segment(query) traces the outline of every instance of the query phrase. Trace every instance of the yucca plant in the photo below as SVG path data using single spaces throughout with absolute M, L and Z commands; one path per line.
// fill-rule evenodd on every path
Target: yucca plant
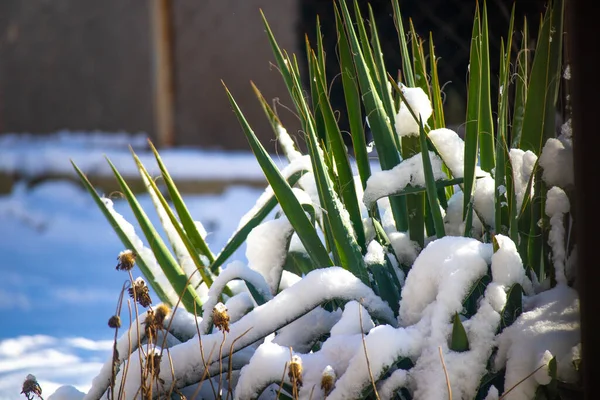
M 514 9 L 506 39 L 502 41 L 499 76 L 491 76 L 486 5 L 476 8 L 471 45 L 467 110 L 464 141 L 445 125 L 434 43 L 418 37 L 411 22 L 406 30 L 397 0 L 392 2 L 403 64 L 399 83 L 387 73 L 372 12 L 367 25 L 355 0 L 353 17 L 345 1 L 334 2 L 341 74 L 354 152 L 349 156 L 327 94 L 331 77 L 325 76 L 325 54 L 319 29 L 316 43 L 307 42 L 309 93 L 304 92 L 297 59 L 279 47 L 265 18 L 267 37 L 299 118 L 309 154 L 302 154 L 257 87 L 253 87 L 290 165 L 279 170 L 253 132 L 229 89 L 224 89 L 269 185 L 218 255 L 207 246 L 201 224 L 193 220 L 157 151 L 153 148 L 170 203 L 133 153 L 173 251 L 168 249 L 117 169 L 113 171 L 148 243 L 149 249 L 106 198 L 101 198 L 77 166 L 79 176 L 128 249 L 137 254 L 137 264 L 164 304 L 185 307 L 164 320 L 165 340 L 153 344 L 169 354 L 160 360 L 154 395 L 181 394 L 242 399 L 259 397 L 429 399 L 566 398 L 577 389 L 579 356 L 578 295 L 572 287 L 575 248 L 569 202 L 573 185 L 568 123 L 557 139 L 555 119 L 563 67 L 561 63 L 564 2 L 552 1 L 542 19 L 534 52 L 529 51 L 526 22 L 517 58 L 512 58 Z M 143 314 L 115 344 L 118 357 L 109 361 L 86 397 L 134 398 L 141 381 L 137 346 L 131 346 L 131 335 L 139 335 Z M 367 123 L 372 132 L 380 168 L 372 168 L 364 132 Z M 228 260 L 245 241 L 247 263 Z M 492 93 L 491 79 L 499 79 L 498 93 Z M 492 113 L 492 101 L 497 101 L 497 113 Z

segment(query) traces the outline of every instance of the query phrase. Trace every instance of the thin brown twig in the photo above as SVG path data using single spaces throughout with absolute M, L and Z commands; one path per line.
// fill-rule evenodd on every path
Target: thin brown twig
M 112 399 L 115 400 L 115 392 L 114 394 L 116 376 L 117 372 L 117 362 L 120 366 L 118 350 L 117 347 L 119 324 L 115 328 L 114 340 L 113 341 L 113 346 L 112 367 L 111 372 L 110 387 L 109 391 L 107 395 L 108 400 Z M 119 298 L 116 309 L 115 316 L 120 317 L 122 306 L 123 299 L 127 284 L 127 281 L 124 283 L 120 293 Z
M 222 388 L 222 380 L 223 370 L 222 372 L 223 361 L 222 357 L 224 344 L 226 340 L 227 331 L 223 330 L 223 338 L 220 345 L 219 350 L 219 375 L 218 388 L 218 392 L 220 395 Z
M 363 327 L 362 312 L 362 304 L 359 302 L 358 304 L 359 316 L 361 335 L 362 342 L 366 361 L 366 363 L 372 385 L 376 399 L 380 400 L 380 398 L 377 390 L 375 381 L 371 370 L 369 358 L 366 343 L 364 331 Z
M 524 378 L 518 382 L 506 391 L 503 393 L 501 397 L 499 397 L 499 400 L 502 400 L 506 396 L 514 389 L 526 380 L 530 378 L 532 376 L 538 371 L 546 365 L 545 363 L 537 368 L 532 372 Z
M 196 304 L 194 304 L 194 308 L 195 322 L 199 343 L 200 351 L 204 369 L 204 374 L 199 383 L 199 385 L 194 394 L 192 398 L 193 400 L 197 396 L 203 383 L 203 381 L 208 369 L 208 366 L 204 356 L 203 347 L 199 326 L 198 321 L 197 313 Z M 212 389 L 214 397 L 217 398 L 217 393 L 216 393 L 212 379 L 208 379 Z M 212 354 L 212 349 L 208 357 L 210 358 Z
M 121 380 L 118 399 L 122 399 L 125 395 L 124 391 L 126 379 L 128 374 L 131 359 L 132 347 L 133 349 L 131 338 L 131 327 L 133 323 L 131 302 L 128 298 L 127 302 L 129 317 L 130 327 L 128 330 L 128 354 Z
M 229 358 L 228 373 L 227 377 L 228 383 L 228 392 L 226 398 L 226 400 L 228 400 L 229 396 L 229 395 L 233 393 L 233 390 L 231 382 L 231 378 L 233 367 L 233 362 L 232 358 L 233 356 L 233 350 L 235 343 L 248 333 L 252 328 L 253 327 L 250 327 L 243 333 L 233 340 L 231 346 L 230 345 Z
M 205 378 L 208 376 L 208 367 L 205 366 L 203 373 L 198 386 L 195 391 L 191 399 L 195 399 L 199 393 Z M 215 392 L 214 385 L 213 385 L 211 377 L 208 378 L 209 382 L 213 391 L 213 395 L 215 395 L 215 399 L 217 399 Z M 212 357 L 213 352 L 215 348 L 214 345 L 210 352 L 208 358 Z
M 439 351 L 440 358 L 442 365 L 443 369 L 447 386 L 448 394 L 448 400 L 452 400 L 452 393 L 450 381 L 449 376 L 444 359 L 443 355 L 442 348 L 440 345 L 438 349 Z
M 285 381 L 285 374 L 288 366 L 288 362 L 286 361 L 284 365 L 284 367 L 278 391 L 277 392 L 276 399 L 278 400 L 281 394 L 281 391 L 283 387 L 283 385 Z
M 134 302 L 134 307 L 136 326 L 137 327 L 136 332 L 137 332 L 138 348 L 139 349 L 138 353 L 140 365 L 140 376 L 143 377 L 142 354 L 143 350 L 141 342 L 140 332 L 140 328 L 139 313 L 137 303 L 137 295 L 135 290 L 132 290 Z M 131 286 L 134 287 L 134 281 L 133 276 L 130 269 L 128 272 L 130 278 Z

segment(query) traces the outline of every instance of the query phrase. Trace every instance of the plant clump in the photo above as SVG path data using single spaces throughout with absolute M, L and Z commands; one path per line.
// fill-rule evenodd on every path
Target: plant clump
M 164 229 L 168 244 L 153 226 L 125 180 L 111 163 L 114 174 L 146 240 L 142 239 L 109 200 L 100 196 L 76 165 L 76 172 L 131 254 L 121 261 L 117 270 L 133 267 L 133 259 L 147 280 L 131 278 L 130 296 L 144 307 L 151 307 L 150 286 L 166 308 L 147 309 L 115 343 L 114 357 L 103 367 L 87 396 L 96 399 L 122 388 L 128 399 L 140 390 L 161 397 L 181 393 L 210 398 L 256 399 L 260 398 L 403 399 L 568 399 L 568 392 L 580 392 L 580 356 L 579 303 L 575 265 L 577 250 L 572 211 L 572 133 L 568 126 L 556 130 L 554 115 L 560 106 L 564 1 L 552 0 L 541 20 L 535 48 L 531 50 L 527 24 L 516 28 L 514 10 L 501 49 L 498 77 L 491 74 L 486 4 L 478 5 L 474 15 L 464 136 L 447 127 L 433 38 L 418 37 L 411 22 L 406 30 L 398 1 L 393 2 L 402 66 L 398 81 L 387 74 L 375 21 L 354 4 L 354 15 L 346 1 L 333 1 L 339 53 L 325 54 L 318 34 L 316 43 L 307 42 L 309 81 L 302 85 L 297 60 L 278 45 L 265 17 L 266 34 L 301 125 L 306 154 L 300 151 L 266 98 L 252 85 L 289 165 L 279 168 L 261 144 L 227 86 L 227 96 L 269 185 L 223 248 L 217 254 L 205 243 L 206 230 L 193 218 L 157 150 L 152 148 L 170 203 L 135 153 L 134 158 Z M 353 147 L 349 155 L 329 97 L 329 88 L 334 78 L 342 80 Z M 152 373 L 138 371 L 150 351 L 166 351 L 169 358 L 163 357 Z M 342 74 L 336 77 L 327 76 L 325 58 L 338 56 Z M 232 259 L 245 242 L 247 262 Z M 366 125 L 373 135 L 373 143 L 365 143 Z

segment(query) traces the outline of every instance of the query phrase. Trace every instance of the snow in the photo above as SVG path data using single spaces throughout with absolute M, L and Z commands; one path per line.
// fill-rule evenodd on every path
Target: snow
M 343 313 L 339 321 L 330 329 L 331 336 L 337 336 L 358 334 L 363 333 L 367 334 L 375 326 L 368 312 L 356 301 L 351 301 L 345 304 Z M 361 323 L 361 318 L 362 320 L 362 326 Z
M 558 283 L 567 284 L 566 267 L 566 235 L 564 223 L 564 216 L 569 212 L 570 208 L 569 200 L 565 192 L 557 186 L 553 186 L 548 192 L 545 207 L 545 213 L 550 219 L 550 231 L 548 235 L 548 241 L 552 249 L 552 260 L 556 272 L 555 277 Z
M 563 78 L 566 80 L 570 80 L 571 78 L 571 73 L 570 64 L 567 64 L 564 70 L 563 74 Z
M 302 153 L 297 150 L 296 145 L 287 131 L 283 126 L 279 125 L 277 127 L 277 138 L 283 152 L 290 162 L 293 163 L 297 159 L 303 157 Z
M 280 383 L 283 376 L 285 382 L 290 383 L 287 373 L 286 363 L 291 360 L 290 349 L 273 343 L 264 343 L 257 348 L 250 361 L 250 363 L 242 368 L 234 398 L 236 400 L 257 398 L 262 390 L 272 383 Z
M 229 282 L 235 279 L 242 279 L 251 283 L 267 300 L 272 297 L 269 287 L 261 274 L 249 268 L 242 261 L 235 261 L 227 265 L 216 278 L 210 288 L 208 294 L 208 298 L 203 305 L 203 315 L 200 324 L 200 332 L 205 333 L 210 333 L 208 330 L 212 322 L 212 315 L 213 309 L 219 302 L 219 298 L 225 287 Z
M 520 149 L 511 149 L 509 155 L 512 168 L 513 180 L 513 184 L 517 201 L 517 212 L 521 210 L 525 195 L 533 169 L 537 160 L 537 156 L 533 152 L 529 151 L 525 152 Z M 533 196 L 533 190 L 532 189 L 529 196 Z M 534 186 L 534 182 L 532 182 L 532 187 Z
M 152 188 L 150 183 L 146 177 L 142 174 L 142 180 L 149 193 L 159 218 L 161 224 L 170 243 L 178 263 L 185 273 L 186 277 L 190 277 L 190 283 L 194 288 L 200 285 L 202 278 L 198 272 L 197 267 L 183 241 L 179 235 L 166 210 L 161 203 L 159 198 Z M 196 222 L 195 226 L 201 226 L 200 232 L 205 232 L 205 230 L 200 222 Z M 205 293 L 199 293 L 202 302 L 206 294 L 206 290 L 201 291 Z M 207 288 L 204 284 L 203 289 Z
M 74 387 L 65 385 L 58 388 L 47 400 L 82 400 L 85 394 L 81 392 Z
M 572 187 L 574 184 L 574 175 L 573 152 L 571 140 L 564 138 L 559 139 L 549 138 L 542 149 L 542 153 L 539 159 L 539 163 L 543 170 L 542 179 L 550 186 L 558 186 L 565 189 Z
M 446 325 L 453 313 L 462 311 L 462 301 L 473 283 L 487 272 L 487 266 L 491 260 L 492 252 L 491 245 L 482 243 L 474 239 L 461 237 L 444 237 L 429 244 L 419 255 L 408 274 L 401 295 L 399 321 L 402 326 L 412 325 L 419 321 L 425 313 L 432 312 L 438 322 Z M 439 326 L 432 326 L 432 335 L 444 335 Z
M 448 201 L 448 206 L 446 210 L 446 214 L 444 217 L 444 224 L 446 235 L 451 236 L 463 236 L 465 229 L 465 224 L 462 217 L 463 215 L 464 193 L 457 189 Z M 483 226 L 479 218 L 476 213 L 474 213 L 472 223 L 472 236 L 477 238 L 482 236 L 483 232 Z
M 386 264 L 385 256 L 385 252 L 383 248 L 379 242 L 372 240 L 367 247 L 367 253 L 364 257 L 365 263 L 369 265 L 372 264 Z
M 247 240 L 246 256 L 249 268 L 258 272 L 264 277 L 270 288 L 270 293 L 275 294 L 279 286 L 283 267 L 285 263 L 289 245 L 294 229 L 286 217 L 282 216 L 281 218 L 266 221 L 254 228 L 248 235 Z
M 559 379 L 566 382 L 576 382 L 577 374 L 572 364 L 573 353 L 572 348 L 580 343 L 579 310 L 579 301 L 576 291 L 563 284 L 558 284 L 556 287 L 536 295 L 524 304 L 525 312 L 510 326 L 504 329 L 498 338 L 498 352 L 494 363 L 497 370 L 506 367 L 505 382 L 504 386 L 506 390 L 512 387 L 538 368 L 546 359 L 545 354 L 547 350 L 557 359 L 558 375 Z M 503 398 L 507 400 L 533 399 L 538 382 L 535 377 L 531 377 L 522 382 Z
M 137 167 L 127 146 L 131 143 L 140 159 L 147 169 L 151 176 L 159 175 L 160 171 L 152 153 L 145 143 L 146 139 L 145 135 L 135 135 L 97 133 L 90 137 L 88 132 L 74 132 L 62 131 L 53 135 L 43 135 L 7 134 L 0 136 L 0 171 L 31 179 L 41 176 L 76 176 L 70 161 L 72 159 L 85 174 L 92 173 L 96 176 L 112 177 L 113 173 L 104 156 L 110 159 L 125 178 L 140 176 Z M 204 180 L 235 181 L 245 180 L 264 182 L 264 174 L 251 152 L 228 152 L 226 157 L 222 151 L 211 151 L 188 148 L 161 149 L 160 154 L 173 180 Z M 276 156 L 272 156 L 277 165 L 281 165 Z
M 533 288 L 531 282 L 526 276 L 522 261 L 517 249 L 516 244 L 508 237 L 500 234 L 496 234 L 494 239 L 498 246 L 498 250 L 493 254 L 491 268 L 493 280 L 494 282 L 504 286 L 506 290 L 515 284 L 521 285 L 527 294 L 533 294 Z
M 369 209 L 378 199 L 403 190 L 408 186 L 425 186 L 425 180 L 423 166 L 422 153 L 418 153 L 412 157 L 406 159 L 392 169 L 373 173 L 368 179 L 366 188 L 363 197 L 363 202 Z M 442 161 L 434 152 L 428 151 L 431 162 L 433 171 L 434 179 L 437 180 L 448 178 L 442 169 Z
M 457 133 L 450 129 L 444 128 L 438 128 L 440 129 L 431 130 L 428 135 L 442 159 L 455 178 L 459 178 L 464 176 L 464 142 Z
M 371 330 L 364 340 L 364 344 L 368 358 L 368 365 L 367 358 L 363 349 L 356 351 L 343 375 L 338 378 L 335 389 L 329 394 L 328 399 L 335 400 L 341 399 L 358 398 L 366 386 L 371 384 L 370 372 L 376 380 L 402 355 L 412 353 L 415 347 L 415 343 L 418 339 L 413 335 L 402 329 L 395 329 L 388 325 L 379 325 Z
M 429 131 L 429 136 L 444 162 L 452 174 L 456 178 L 460 178 L 464 177 L 464 142 L 454 131 L 444 128 Z M 474 209 L 480 220 L 480 221 L 493 228 L 495 220 L 495 183 L 490 174 L 476 167 L 476 177 L 475 186 L 473 195 Z M 457 228 L 457 224 L 453 223 L 450 228 Z M 461 221 L 462 219 L 462 210 L 461 212 Z M 449 218 L 454 219 L 454 216 Z
M 561 134 L 562 138 L 567 139 L 572 139 L 572 121 L 570 117 L 565 123 L 561 125 Z
M 402 264 L 407 265 L 411 265 L 417 257 L 421 249 L 418 243 L 414 241 L 410 240 L 410 236 L 406 233 L 393 231 L 394 232 L 386 232 L 393 248 L 398 261 Z
M 234 352 L 261 339 L 300 317 L 324 302 L 331 299 L 354 300 L 361 299 L 363 305 L 372 316 L 395 326 L 394 314 L 389 306 L 373 293 L 371 289 L 349 272 L 339 267 L 331 267 L 312 271 L 297 283 L 281 292 L 270 301 L 261 306 L 255 308 L 230 327 L 230 331 L 225 337 L 219 332 L 201 336 L 207 362 L 211 365 L 218 357 L 218 351 L 210 354 L 211 349 L 222 346 L 227 349 L 232 348 Z M 198 344 L 194 339 L 169 349 L 173 365 L 165 357 L 161 361 L 161 369 L 160 378 L 165 380 L 165 387 L 169 387 L 173 381 L 173 375 L 177 379 L 176 384 L 179 388 L 193 383 L 203 369 L 201 358 L 198 351 Z M 95 379 L 91 393 L 97 394 L 99 390 L 103 391 L 106 383 L 101 379 Z M 237 340 L 241 335 L 245 334 L 241 340 Z
M 410 108 L 416 115 L 422 119 L 424 126 L 433 112 L 430 101 L 426 93 L 420 87 L 412 88 L 407 87 L 400 83 L 401 90 L 405 97 L 409 106 L 408 108 L 405 102 L 401 102 L 398 112 L 395 117 L 395 127 L 397 134 L 401 137 L 414 135 L 418 137 L 419 131 L 419 121 L 415 119 L 408 109 Z
M 272 342 L 287 347 L 292 347 L 299 352 L 309 352 L 314 342 L 314 337 L 319 337 L 330 332 L 332 328 L 338 325 L 342 314 L 340 310 L 329 312 L 321 307 L 317 307 L 303 316 L 292 322 L 278 331 Z M 370 319 L 367 312 L 367 318 Z
M 407 386 L 408 376 L 407 371 L 402 369 L 398 369 L 392 373 L 389 378 L 385 379 L 383 382 L 378 385 L 378 392 L 380 399 L 387 400 L 394 398 L 395 393 L 401 388 Z

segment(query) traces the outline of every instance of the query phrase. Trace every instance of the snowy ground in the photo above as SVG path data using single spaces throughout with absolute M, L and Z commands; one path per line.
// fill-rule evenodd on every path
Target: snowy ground
M 107 325 L 108 318 L 114 313 L 119 292 L 126 278 L 124 274 L 115 270 L 116 257 L 123 246 L 87 193 L 77 185 L 68 181 L 49 181 L 30 187 L 23 182 L 14 186 L 12 193 L 0 197 L 0 400 L 25 398 L 19 394 L 23 380 L 29 372 L 37 377 L 46 398 L 60 385 L 70 384 L 85 392 L 109 354 L 114 332 Z M 71 173 L 70 157 L 86 171 L 109 174 L 102 153 L 107 153 L 117 166 L 131 176 L 135 173 L 126 144 L 144 147 L 144 138 L 120 136 L 116 141 L 108 141 L 104 135 L 93 136 L 93 140 L 85 139 L 85 135 L 71 135 L 63 132 L 49 140 L 24 140 L 13 136 L 0 137 L 0 171 L 14 173 L 30 178 L 50 172 Z M 207 240 L 214 252 L 218 252 L 238 225 L 239 219 L 255 202 L 262 190 L 241 186 L 230 186 L 221 194 L 183 196 L 193 216 L 204 224 L 209 233 Z M 161 152 L 175 178 L 214 179 L 256 179 L 263 176 L 251 153 L 207 152 L 187 149 Z M 131 211 L 123 200 L 115 200 L 116 209 L 132 221 Z M 139 196 L 142 207 L 151 210 L 152 206 L 148 196 Z M 242 248 L 233 259 L 242 259 L 244 255 Z M 150 213 L 154 222 L 158 224 L 156 216 Z M 150 154 L 141 156 L 149 161 Z

